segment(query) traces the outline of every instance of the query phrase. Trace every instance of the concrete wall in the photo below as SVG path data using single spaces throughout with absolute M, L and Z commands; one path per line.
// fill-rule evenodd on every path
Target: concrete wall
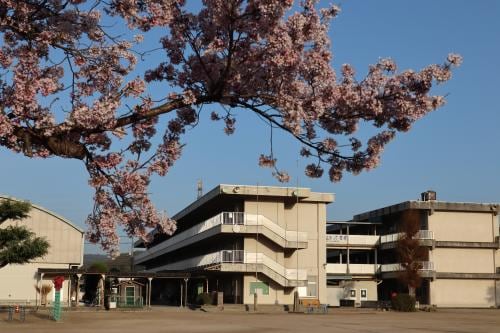
M 495 250 L 491 249 L 459 248 L 435 248 L 434 250 L 430 251 L 429 258 L 434 264 L 436 272 L 470 273 L 495 273 L 495 263 L 494 259 Z
M 353 280 L 349 281 L 345 281 L 343 288 L 343 295 L 342 299 L 356 300 L 354 301 L 358 302 L 366 300 L 370 301 L 374 301 L 378 300 L 378 296 L 377 287 L 376 281 L 370 280 Z M 361 289 L 367 289 L 367 299 L 361 299 Z M 351 288 L 356 290 L 356 294 L 355 298 L 350 297 L 350 292 Z
M 257 280 L 255 274 L 245 274 L 243 277 L 243 303 L 245 304 L 252 305 L 254 302 L 254 295 L 250 293 L 250 284 L 253 282 L 266 282 L 269 286 L 269 295 L 258 295 L 258 304 L 289 304 L 287 305 L 293 304 L 293 288 L 284 288 L 280 286 L 262 274 L 258 274 Z
M 323 203 L 298 203 L 285 209 L 286 225 L 286 230 L 297 230 L 297 214 L 298 216 L 298 229 L 303 232 L 307 232 L 308 242 L 308 248 L 290 252 L 285 258 L 286 267 L 291 268 L 296 268 L 298 263 L 299 269 L 307 269 L 308 276 L 313 276 L 317 277 L 317 296 L 321 303 L 327 303 L 326 278 L 326 272 L 325 268 L 326 260 L 326 205 Z
M 326 273 L 324 265 L 326 261 L 326 203 L 304 202 L 285 204 L 281 201 L 258 201 L 246 200 L 244 204 L 244 212 L 263 215 L 278 224 L 287 231 L 296 231 L 298 222 L 298 231 L 307 232 L 309 246 L 305 249 L 284 249 L 262 236 L 257 243 L 256 237 L 244 237 L 244 249 L 249 252 L 261 252 L 285 267 L 291 269 L 297 268 L 297 258 L 299 269 L 306 269 L 308 276 L 316 278 L 317 296 L 322 304 L 327 302 L 326 288 Z M 293 304 L 293 294 L 294 288 L 286 288 L 285 292 L 282 287 L 276 286 L 277 291 L 282 298 L 278 297 L 277 299 L 280 304 Z M 249 287 L 250 280 L 245 280 L 246 291 Z M 274 304 L 276 298 L 270 302 Z M 253 303 L 253 297 L 250 302 Z
M 340 300 L 344 298 L 344 288 L 339 286 L 328 286 L 327 289 L 327 302 L 329 306 L 336 307 L 340 306 Z
M 433 231 L 435 240 L 439 241 L 474 242 L 494 242 L 494 236 L 498 234 L 498 226 L 497 217 L 492 214 L 487 212 L 483 213 L 475 212 L 447 212 L 437 211 L 428 217 L 429 229 Z
M 32 263 L 31 264 L 17 265 L 8 265 L 0 270 L 0 302 L 18 301 L 29 302 L 34 305 L 36 299 L 39 299 L 35 287 L 38 281 L 38 268 L 56 268 L 67 269 L 69 265 L 61 264 L 54 264 Z M 69 283 L 65 279 L 62 290 L 62 301 L 67 301 Z M 54 296 L 54 289 L 47 297 L 47 299 L 50 303 Z M 43 284 L 49 284 L 53 286 L 51 279 L 44 279 Z
M 40 207 L 33 206 L 29 213 L 29 217 L 21 221 L 6 221 L 0 227 L 4 228 L 10 225 L 25 225 L 39 237 L 45 237 L 50 245 L 48 254 L 41 258 L 35 259 L 31 263 L 22 265 L 8 265 L 4 268 L 0 268 L 0 301 L 18 300 L 29 301 L 34 304 L 37 297 L 36 291 L 34 287 L 38 280 L 37 272 L 38 268 L 53 268 L 68 269 L 72 265 L 80 266 L 83 262 L 83 246 L 84 242 L 83 233 L 62 218 Z M 69 283 L 65 280 L 62 291 L 62 300 L 67 301 Z M 53 292 L 46 297 L 48 301 L 53 300 Z M 44 282 L 53 285 L 50 279 Z
M 430 282 L 430 302 L 440 307 L 490 307 L 495 306 L 495 284 L 494 280 L 476 280 L 454 279 L 438 279 Z
M 284 202 L 275 200 L 271 201 L 267 200 L 252 201 L 254 200 L 245 200 L 244 205 L 244 211 L 248 213 L 255 214 L 259 214 L 264 216 L 268 218 L 279 225 L 283 228 L 287 227 L 286 226 L 285 217 L 285 213 Z

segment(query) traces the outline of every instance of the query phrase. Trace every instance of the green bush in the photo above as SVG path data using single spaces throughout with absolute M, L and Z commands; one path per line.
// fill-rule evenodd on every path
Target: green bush
M 415 297 L 411 296 L 408 294 L 399 294 L 391 299 L 392 307 L 395 311 L 410 312 L 416 311 L 415 305 L 416 303 Z
M 196 298 L 196 304 L 201 305 L 211 305 L 212 303 L 212 298 L 210 294 L 208 293 L 200 293 L 202 294 L 198 294 Z

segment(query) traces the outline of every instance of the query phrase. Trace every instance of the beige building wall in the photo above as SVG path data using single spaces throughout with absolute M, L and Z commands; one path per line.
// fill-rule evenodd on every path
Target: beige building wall
M 434 264 L 434 269 L 438 272 L 467 273 L 495 273 L 495 250 L 491 249 L 461 248 L 436 248 L 430 252 L 430 259 Z
M 262 253 L 285 267 L 284 254 L 284 249 L 268 239 L 261 234 L 257 243 L 257 236 L 244 237 L 244 249 L 248 252 L 253 252 Z M 246 213 L 263 215 L 275 223 L 280 224 L 280 226 L 284 228 L 284 206 L 282 202 L 265 202 L 245 201 L 244 205 L 244 209 Z M 281 224 L 277 222 L 281 220 Z
M 37 272 L 39 268 L 56 268 L 65 269 L 69 268 L 67 264 L 37 263 L 29 263 L 31 264 L 17 265 L 8 265 L 0 270 L 0 302 L 16 302 L 14 301 L 28 302 L 34 306 L 36 304 L 36 300 L 41 298 L 36 291 L 35 286 L 38 283 L 39 277 Z M 63 285 L 62 292 L 62 296 L 61 300 L 65 303 L 68 299 L 69 283 L 66 279 Z M 50 304 L 54 297 L 54 290 L 46 297 Z M 49 284 L 53 286 L 51 278 L 41 281 L 42 284 Z
M 372 280 L 353 280 L 349 281 L 344 282 L 342 299 L 354 300 L 357 303 L 364 301 L 376 301 L 378 298 L 377 285 L 376 281 Z M 362 288 L 366 290 L 366 298 L 361 298 L 361 292 Z M 351 297 L 350 290 L 355 290 L 355 297 Z
M 265 275 L 259 273 L 256 278 L 255 274 L 245 274 L 243 277 L 243 304 L 254 304 L 254 294 L 250 292 L 250 287 L 252 283 L 257 282 L 263 282 L 269 285 L 269 295 L 258 294 L 258 304 L 264 304 L 268 305 L 275 304 L 293 304 L 293 292 L 294 288 L 284 288 L 265 276 Z
M 491 307 L 495 306 L 495 284 L 494 280 L 451 279 L 438 279 L 430 282 L 431 303 L 436 305 L 439 307 Z
M 288 231 L 297 231 L 297 222 L 299 232 L 307 232 L 308 244 L 307 249 L 284 249 L 261 235 L 258 242 L 255 236 L 244 238 L 244 249 L 249 252 L 262 252 L 286 268 L 297 269 L 297 258 L 299 269 L 306 269 L 308 277 L 312 283 L 316 282 L 316 289 L 317 297 L 321 303 L 326 303 L 327 299 L 325 266 L 326 260 L 326 204 L 314 202 L 285 203 L 278 201 L 258 201 L 246 200 L 244 204 L 244 212 L 263 215 L 283 228 Z M 267 296 L 263 296 L 263 304 L 289 304 L 293 303 L 293 293 L 296 288 L 284 288 L 274 283 L 270 285 L 270 289 L 275 289 Z M 256 280 L 245 275 L 244 280 L 244 304 L 253 304 L 253 296 L 249 295 L 249 283 Z
M 284 203 L 276 200 L 272 201 L 267 200 L 252 201 L 254 200 L 245 200 L 244 207 L 244 211 L 248 213 L 255 214 L 259 214 L 264 216 L 284 228 L 286 227 L 284 209 Z
M 286 226 L 287 230 L 296 231 L 298 222 L 298 231 L 303 232 L 307 232 L 308 242 L 308 248 L 295 251 L 289 251 L 285 257 L 286 268 L 297 268 L 297 262 L 299 269 L 307 269 L 307 275 L 315 278 L 317 282 L 317 297 L 321 303 L 327 303 L 326 277 L 326 272 L 325 268 L 326 260 L 326 206 L 324 203 L 310 202 L 303 202 L 291 206 L 285 210 Z
M 6 227 L 9 225 L 24 225 L 32 231 L 39 237 L 45 237 L 49 243 L 50 247 L 47 255 L 34 261 L 38 263 L 60 263 L 81 265 L 83 261 L 83 232 L 77 229 L 63 219 L 63 218 L 34 206 L 29 213 L 29 217 L 21 221 L 6 221 L 0 227 Z
M 37 272 L 38 268 L 54 268 L 67 269 L 73 266 L 81 266 L 83 262 L 83 252 L 84 240 L 83 231 L 79 230 L 68 221 L 61 217 L 39 206 L 33 205 L 28 217 L 20 221 L 7 221 L 0 225 L 0 229 L 12 225 L 23 225 L 32 231 L 39 237 L 45 237 L 50 246 L 47 255 L 41 258 L 36 259 L 29 264 L 19 265 L 8 265 L 4 268 L 0 268 L 0 301 L 18 300 L 23 301 L 28 301 L 34 304 L 37 297 L 35 286 L 39 278 Z M 66 280 L 63 285 L 62 298 L 63 301 L 67 301 L 68 289 L 69 284 Z M 53 292 L 46 297 L 48 301 L 53 300 Z M 49 278 L 45 283 L 53 284 Z
M 494 236 L 498 235 L 498 221 L 496 216 L 490 212 L 460 212 L 436 211 L 428 217 L 429 230 L 433 231 L 436 242 L 437 241 L 473 242 L 494 242 Z

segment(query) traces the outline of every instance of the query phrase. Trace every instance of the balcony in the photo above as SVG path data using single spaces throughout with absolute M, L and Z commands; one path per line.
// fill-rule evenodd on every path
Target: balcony
M 219 233 L 228 233 L 251 234 L 260 233 L 284 248 L 307 248 L 307 233 L 286 230 L 266 217 L 261 215 L 252 214 L 241 212 L 223 212 L 180 233 L 176 234 L 170 238 L 136 255 L 134 261 L 137 265 L 156 257 L 194 243 Z
M 349 246 L 355 248 L 372 248 L 376 247 L 379 243 L 380 236 L 376 235 L 350 235 L 330 234 L 326 234 L 326 243 L 329 248 L 341 247 L 343 248 Z
M 224 250 L 196 257 L 157 267 L 148 271 L 152 272 L 174 271 L 195 270 L 214 270 L 230 272 L 253 272 L 257 271 L 266 275 L 282 286 L 292 286 L 305 285 L 307 278 L 307 270 L 303 269 L 292 269 L 286 268 L 269 257 L 262 253 L 247 252 L 243 250 Z
M 393 242 L 397 242 L 404 234 L 405 233 L 393 233 L 395 234 L 391 234 L 380 236 L 380 242 L 381 244 Z M 416 239 L 423 240 L 432 240 L 434 239 L 434 235 L 432 231 L 428 230 L 419 230 L 415 236 L 414 238 Z
M 380 247 L 382 250 L 395 248 L 397 242 L 405 233 L 395 233 L 391 234 L 380 236 Z M 419 230 L 413 239 L 418 239 L 421 246 L 426 246 L 431 247 L 435 246 L 434 235 L 432 231 L 428 230 Z
M 381 273 L 388 272 L 392 272 L 403 271 L 404 269 L 403 265 L 399 263 L 394 263 L 396 264 L 385 264 L 380 266 L 380 271 Z M 423 261 L 419 263 L 421 267 L 418 271 L 434 271 L 434 267 L 433 262 L 427 261 Z
M 375 264 L 326 264 L 326 273 L 332 275 L 374 275 L 379 273 L 384 274 L 388 277 L 395 277 L 400 272 L 404 270 L 404 267 L 398 263 L 392 264 L 383 264 L 385 265 Z M 433 262 L 427 261 L 420 262 L 421 268 L 419 269 L 422 277 L 427 277 L 431 276 L 434 272 L 434 267 Z
M 375 275 L 378 271 L 380 265 L 370 264 L 326 264 L 326 274 L 351 275 Z
M 404 270 L 404 267 L 399 263 L 395 263 L 393 264 L 384 264 L 380 266 L 380 273 L 383 278 L 396 278 L 399 276 L 400 272 Z M 423 278 L 435 278 L 436 274 L 433 262 L 429 261 L 421 261 L 420 264 L 419 275 Z

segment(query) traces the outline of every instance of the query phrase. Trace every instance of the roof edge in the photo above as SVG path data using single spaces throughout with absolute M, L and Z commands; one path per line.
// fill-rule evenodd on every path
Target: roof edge
M 428 201 L 423 201 L 411 200 L 388 206 L 359 214 L 353 216 L 353 220 L 358 221 L 399 212 L 410 209 L 445 211 L 476 212 L 482 212 L 486 213 L 490 212 L 496 215 L 500 212 L 500 203 L 484 203 L 462 202 L 453 202 L 432 200 Z
M 41 206 L 32 203 L 28 200 L 24 200 L 16 198 L 11 196 L 5 195 L 0 194 L 0 199 L 21 202 L 29 202 L 32 207 L 48 214 L 62 221 L 75 229 L 83 234 L 84 230 L 78 227 L 71 222 L 67 219 L 62 216 L 55 213 Z

